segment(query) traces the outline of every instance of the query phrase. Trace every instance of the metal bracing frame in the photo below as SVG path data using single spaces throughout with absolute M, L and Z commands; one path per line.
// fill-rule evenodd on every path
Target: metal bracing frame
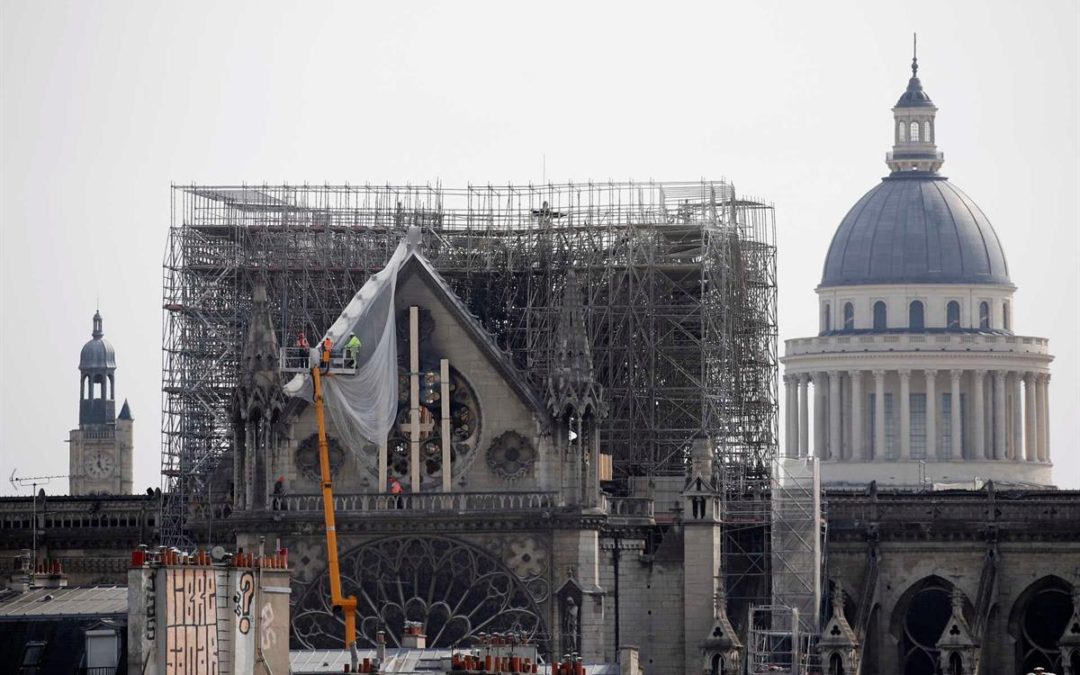
M 184 542 L 183 520 L 214 465 L 230 451 L 231 431 L 228 410 L 254 280 L 265 282 L 282 344 L 288 346 L 302 329 L 314 340 L 329 326 L 370 273 L 380 270 L 409 225 L 423 228 L 423 252 L 536 387 L 543 387 L 564 275 L 574 268 L 585 299 L 596 373 L 610 410 L 600 427 L 601 442 L 611 450 L 616 480 L 632 475 L 681 475 L 692 438 L 704 433 L 713 440 L 731 519 L 730 555 L 749 554 L 750 564 L 729 566 L 729 599 L 740 603 L 740 588 L 761 602 L 767 597 L 767 547 L 769 472 L 777 445 L 775 228 L 771 205 L 738 196 L 728 182 L 600 183 L 528 186 L 471 186 L 457 191 L 434 186 L 174 186 L 171 230 L 165 258 L 163 341 L 163 540 L 169 544 Z

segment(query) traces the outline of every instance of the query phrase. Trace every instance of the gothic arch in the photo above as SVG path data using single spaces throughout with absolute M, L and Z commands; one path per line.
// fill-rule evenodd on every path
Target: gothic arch
M 515 631 L 527 634 L 546 654 L 548 633 L 539 604 L 547 598 L 548 586 L 542 577 L 523 580 L 490 553 L 465 542 L 447 537 L 413 536 L 393 536 L 365 542 L 340 556 L 343 594 L 358 596 L 357 639 L 360 646 L 374 647 L 379 628 L 386 630 L 388 646 L 399 647 L 405 619 L 422 622 L 430 647 L 452 647 L 479 633 Z M 341 648 L 343 644 L 344 621 L 330 606 L 329 573 L 324 569 L 300 595 L 293 610 L 292 643 L 306 649 Z
M 951 615 L 951 595 L 954 584 L 936 575 L 930 575 L 912 583 L 896 602 L 889 619 L 889 630 L 897 643 L 898 672 L 908 675 L 937 675 L 938 652 L 936 645 Z M 965 599 L 964 617 L 970 622 L 973 618 L 974 610 L 969 600 Z
M 1040 666 L 1051 672 L 1061 672 L 1060 649 L 1057 644 L 1072 614 L 1071 584 L 1056 575 L 1047 575 L 1028 585 L 1018 596 L 1011 609 L 1008 620 L 1008 633 L 1015 641 L 1015 666 L 1018 672 L 1030 672 Z

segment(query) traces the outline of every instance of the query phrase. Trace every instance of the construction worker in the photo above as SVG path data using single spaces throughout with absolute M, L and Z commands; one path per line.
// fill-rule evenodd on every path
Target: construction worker
M 297 348 L 311 349 L 305 333 L 301 331 L 298 336 L 296 344 Z
M 388 480 L 388 491 L 393 497 L 393 501 L 395 508 L 400 509 L 405 508 L 401 496 L 404 491 L 403 487 L 399 480 L 396 477 L 392 476 Z
M 347 342 L 345 348 L 345 366 L 348 368 L 354 368 L 357 366 L 356 362 L 362 343 L 355 333 L 353 333 Z

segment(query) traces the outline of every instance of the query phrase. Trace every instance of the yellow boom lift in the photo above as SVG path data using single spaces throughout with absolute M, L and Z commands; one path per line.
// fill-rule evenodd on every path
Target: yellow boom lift
M 329 459 L 329 450 L 326 432 L 322 376 L 332 376 L 331 363 L 331 345 L 324 343 L 318 365 L 310 369 L 313 383 L 315 412 L 318 429 L 318 442 L 322 487 L 323 504 L 332 606 L 342 611 L 345 625 L 345 648 L 351 650 L 356 640 L 356 613 L 358 601 L 355 596 L 343 597 L 338 555 L 333 488 Z

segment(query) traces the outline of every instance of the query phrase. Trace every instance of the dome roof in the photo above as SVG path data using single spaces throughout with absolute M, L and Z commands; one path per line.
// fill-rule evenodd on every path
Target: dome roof
M 79 370 L 93 370 L 116 369 L 115 351 L 110 342 L 102 337 L 90 340 L 81 348 Z
M 93 318 L 93 324 L 92 339 L 83 345 L 81 352 L 79 368 L 84 371 L 89 370 L 112 370 L 116 369 L 115 351 L 111 343 L 103 338 L 102 321 L 100 313 L 96 312 Z
M 845 216 L 834 236 L 825 262 L 821 287 L 873 284 L 925 284 L 938 283 L 1011 285 L 1005 256 L 999 240 L 986 216 L 969 197 L 943 177 L 928 172 L 905 172 L 889 176 L 863 196 Z
M 906 90 L 899 99 L 895 107 L 899 108 L 914 107 L 933 107 L 933 103 L 928 95 L 923 89 L 921 82 L 918 77 L 913 76 L 910 79 Z

